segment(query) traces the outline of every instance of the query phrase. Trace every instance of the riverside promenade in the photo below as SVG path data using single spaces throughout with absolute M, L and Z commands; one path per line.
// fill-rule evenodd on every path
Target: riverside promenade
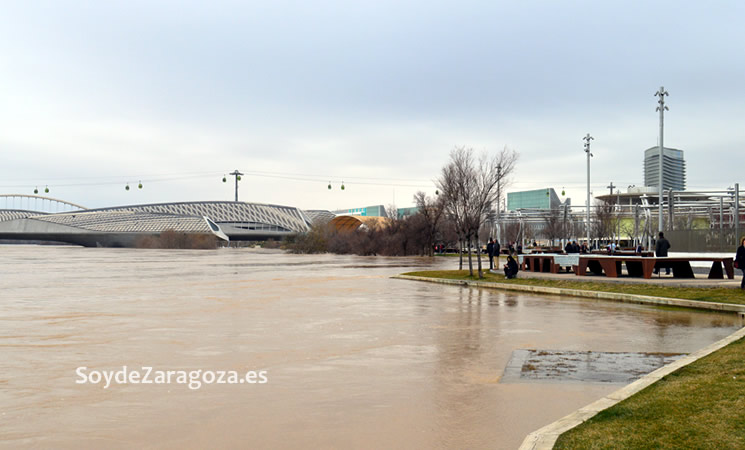
M 654 285 L 668 287 L 705 288 L 727 288 L 740 289 L 741 277 L 737 272 L 734 279 L 709 279 L 706 273 L 695 273 L 695 278 L 675 278 L 671 275 L 660 274 L 648 279 L 637 277 L 622 276 L 617 278 L 592 275 L 578 276 L 573 273 L 559 273 L 555 274 L 539 272 L 521 271 L 518 274 L 518 278 L 526 278 L 567 281 L 609 283 Z M 492 270 L 491 273 L 499 274 L 503 274 L 503 271 Z
M 723 303 L 641 295 L 619 292 L 618 284 L 635 285 L 644 285 L 670 289 L 681 288 L 711 288 L 721 292 L 721 288 L 732 289 L 733 296 L 740 295 L 740 279 L 709 279 L 706 274 L 699 273 L 692 279 L 675 278 L 671 275 L 660 275 L 651 279 L 631 277 L 610 278 L 602 276 L 578 276 L 572 273 L 559 273 L 555 274 L 521 271 L 517 278 L 581 283 L 585 285 L 598 283 L 612 285 L 615 292 L 605 292 L 584 290 L 580 288 L 527 285 L 505 280 L 478 281 L 450 279 L 427 279 L 423 277 L 399 276 L 403 278 L 430 281 L 447 284 L 459 284 L 464 286 L 572 296 L 624 302 L 713 310 L 738 314 L 741 321 L 745 320 L 745 304 Z M 588 420 L 603 411 L 630 397 L 660 380 L 666 376 L 745 337 L 745 328 L 740 328 L 731 335 L 643 376 L 634 382 L 529 434 L 520 446 L 520 450 L 550 450 L 562 434 Z M 502 271 L 492 270 L 491 274 L 500 274 Z
M 614 285 L 611 293 L 596 288 L 584 289 L 578 285 L 557 287 L 516 283 L 510 280 L 474 280 L 446 279 L 404 275 L 394 276 L 396 278 L 456 285 L 505 290 L 538 294 L 561 295 L 621 302 L 666 306 L 670 306 L 735 313 L 745 318 L 745 304 L 739 303 L 706 301 L 678 298 L 668 295 L 662 297 L 636 294 L 623 292 L 623 285 L 636 288 L 640 286 L 644 286 L 673 289 L 677 288 L 686 289 L 694 288 L 705 289 L 732 289 L 733 295 L 739 295 L 741 279 L 737 276 L 734 280 L 724 279 L 709 279 L 705 273 L 695 273 L 695 278 L 675 278 L 671 275 L 660 274 L 650 279 L 624 276 L 616 277 L 609 277 L 592 275 L 578 276 L 573 273 L 555 273 L 520 271 L 516 280 L 538 280 L 556 282 L 580 283 L 584 286 L 601 284 Z M 484 273 L 502 275 L 504 271 L 485 269 Z

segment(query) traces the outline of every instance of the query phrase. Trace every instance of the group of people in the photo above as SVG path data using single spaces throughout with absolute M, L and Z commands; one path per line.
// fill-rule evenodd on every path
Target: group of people
M 589 253 L 589 248 L 587 244 L 588 243 L 584 243 L 580 246 L 576 241 L 568 241 L 564 249 L 567 254 L 574 253 L 580 253 L 585 254 Z
M 519 270 L 517 262 L 514 256 L 515 252 L 515 248 L 514 243 L 508 243 L 508 251 L 507 263 L 504 265 L 505 277 L 509 279 L 515 278 Z M 490 271 L 495 268 L 495 264 L 494 257 L 496 256 L 498 265 L 501 246 L 499 242 L 491 238 L 489 238 L 486 248 L 489 260 Z M 518 244 L 517 248 L 519 253 L 522 249 L 522 246 Z

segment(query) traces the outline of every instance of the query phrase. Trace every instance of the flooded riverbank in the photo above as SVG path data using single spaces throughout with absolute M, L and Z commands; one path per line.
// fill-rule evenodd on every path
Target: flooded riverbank
M 688 353 L 726 336 L 738 327 L 733 316 L 566 298 L 534 296 L 389 279 L 391 275 L 407 271 L 458 267 L 456 259 L 384 258 L 326 255 L 294 255 L 253 250 L 179 251 L 20 246 L 2 246 L 0 317 L 0 402 L 3 406 L 0 446 L 110 447 L 391 448 L 516 448 L 526 434 L 620 387 L 614 383 L 522 382 L 501 379 L 514 350 L 536 349 L 562 351 Z M 267 383 L 204 384 L 197 390 L 183 384 L 81 384 L 76 369 L 113 371 L 124 367 L 170 371 L 266 371 Z

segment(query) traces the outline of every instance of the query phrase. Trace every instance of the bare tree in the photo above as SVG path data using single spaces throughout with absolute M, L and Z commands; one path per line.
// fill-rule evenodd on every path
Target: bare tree
M 518 221 L 513 221 L 506 224 L 504 228 L 506 241 L 503 246 L 507 247 L 510 242 L 517 242 L 520 237 L 521 231 L 521 225 Z
M 602 201 L 597 201 L 594 208 L 593 215 L 593 220 L 591 223 L 591 231 L 592 237 L 602 240 L 612 235 L 615 228 L 615 223 L 614 206 L 610 203 Z
M 543 214 L 543 219 L 545 223 L 544 230 L 544 234 L 550 241 L 552 246 L 554 245 L 554 241 L 561 238 L 564 234 L 563 218 L 561 217 L 558 209 L 552 209 Z
M 514 169 L 517 159 L 517 153 L 505 147 L 500 153 L 492 156 L 485 152 L 476 161 L 473 156 L 473 150 L 462 147 L 457 147 L 451 153 L 450 162 L 443 169 L 440 177 L 437 182 L 438 186 L 443 193 L 445 208 L 449 216 L 455 221 L 462 243 L 466 243 L 468 250 L 469 272 L 473 276 L 472 246 L 481 249 L 478 234 L 489 213 L 490 208 L 497 200 L 498 187 L 505 186 L 507 178 Z M 478 273 L 479 279 L 483 277 L 481 258 L 478 257 Z
M 414 195 L 414 201 L 418 209 L 417 213 L 423 220 L 426 238 L 428 245 L 428 255 L 433 256 L 435 240 L 438 230 L 438 226 L 445 212 L 444 202 L 439 196 L 434 199 L 427 196 L 424 192 L 420 191 Z

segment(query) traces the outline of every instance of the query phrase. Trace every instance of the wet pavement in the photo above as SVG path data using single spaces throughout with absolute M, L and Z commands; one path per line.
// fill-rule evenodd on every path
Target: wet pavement
M 657 369 L 681 358 L 685 354 L 620 352 L 566 351 L 528 349 L 528 350 L 514 350 L 501 382 L 527 382 L 531 381 L 552 382 L 564 382 L 613 383 L 628 384 Z
M 18 246 L 2 246 L 0 309 L 0 447 L 105 448 L 516 448 L 527 434 L 619 388 L 618 382 L 587 382 L 550 379 L 516 383 L 502 378 L 515 352 L 546 349 L 570 359 L 582 354 L 690 353 L 732 333 L 739 326 L 736 316 L 565 297 L 529 295 L 390 279 L 392 275 L 413 270 L 455 269 L 457 259 L 393 258 L 322 255 L 294 255 L 254 250 L 180 251 Z M 126 365 L 129 369 L 149 366 L 164 370 L 202 370 L 267 371 L 267 384 L 206 384 L 195 390 L 181 384 L 78 384 L 77 368 L 114 370 Z

